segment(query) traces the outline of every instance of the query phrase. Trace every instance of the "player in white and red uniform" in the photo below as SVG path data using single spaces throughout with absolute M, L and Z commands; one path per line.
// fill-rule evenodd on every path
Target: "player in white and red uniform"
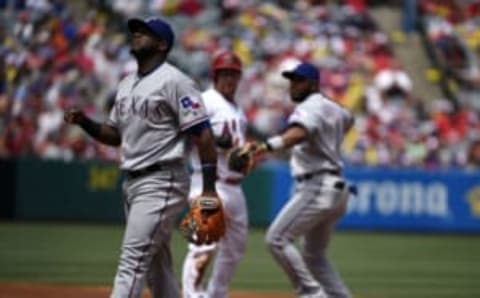
M 202 96 L 210 121 L 216 141 L 218 158 L 217 169 L 218 176 L 216 184 L 216 190 L 223 202 L 226 219 L 226 232 L 224 237 L 219 243 L 200 246 L 189 244 L 189 250 L 184 260 L 182 280 L 184 297 L 189 298 L 207 297 L 218 298 L 227 298 L 229 284 L 233 277 L 237 265 L 244 255 L 248 228 L 248 218 L 245 197 L 241 185 L 243 174 L 229 170 L 227 165 L 226 154 L 232 146 L 244 144 L 247 125 L 246 117 L 240 107 L 235 103 L 234 96 L 241 77 L 242 66 L 240 59 L 234 54 L 227 51 L 216 56 L 212 64 L 213 87 L 204 92 Z M 192 149 L 191 162 L 193 169 L 191 180 L 191 188 L 189 197 L 193 198 L 200 194 L 202 183 L 201 169 L 197 149 Z M 202 279 L 207 266 L 216 252 L 212 273 L 206 292 L 202 285 Z

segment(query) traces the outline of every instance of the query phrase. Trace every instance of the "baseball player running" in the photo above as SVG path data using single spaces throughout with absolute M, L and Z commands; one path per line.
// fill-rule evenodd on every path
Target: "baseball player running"
M 226 158 L 227 151 L 234 146 L 244 144 L 247 124 L 246 118 L 243 112 L 235 103 L 234 96 L 241 77 L 242 66 L 239 58 L 231 52 L 223 52 L 215 57 L 211 66 L 211 70 L 213 78 L 213 86 L 202 94 L 206 109 L 209 116 L 216 142 L 218 158 L 218 179 L 216 185 L 217 191 L 223 203 L 226 221 L 226 230 L 224 238 L 217 244 L 197 246 L 191 243 L 184 261 L 182 278 L 184 298 L 210 297 L 215 298 L 224 298 L 228 296 L 228 288 L 238 263 L 244 255 L 248 226 L 246 202 L 241 186 L 243 174 L 229 170 Z M 191 178 L 191 189 L 189 197 L 194 199 L 201 191 L 202 179 L 200 162 L 198 158 L 198 151 L 194 148 L 191 155 L 191 160 L 193 171 Z M 214 254 L 217 251 L 210 280 L 206 294 L 203 288 L 202 279 L 208 265 Z
M 207 115 L 200 94 L 194 86 L 193 81 L 165 60 L 174 42 L 174 34 L 169 24 L 160 19 L 131 19 L 127 22 L 131 35 L 131 53 L 138 62 L 138 71 L 125 77 L 119 84 L 114 106 L 107 123 L 98 123 L 90 119 L 77 109 L 66 111 L 65 119 L 68 123 L 77 124 L 98 141 L 113 146 L 121 146 L 121 169 L 125 171 L 126 180 L 123 185 L 125 196 L 126 226 L 118 268 L 111 296 L 113 298 L 139 298 L 146 280 L 154 298 L 176 298 L 181 295 L 173 273 L 170 246 L 171 231 L 176 217 L 186 204 L 189 186 L 189 179 L 185 157 L 185 142 L 186 136 L 193 138 L 199 148 L 200 162 L 198 167 L 203 177 L 203 184 L 197 188 L 207 196 L 216 196 L 215 186 L 216 174 L 216 151 Z
M 339 218 L 345 213 L 348 195 L 346 183 L 342 177 L 341 144 L 345 134 L 353 124 L 353 117 L 350 112 L 321 94 L 318 89 L 319 75 L 317 68 L 310 63 L 301 63 L 294 70 L 281 73 L 290 83 L 290 95 L 292 100 L 298 104 L 288 120 L 289 126 L 284 133 L 271 137 L 264 143 L 257 146 L 257 151 L 271 151 L 292 148 L 290 161 L 291 171 L 296 182 L 294 194 L 280 212 L 267 231 L 266 240 L 269 249 L 275 259 L 288 276 L 295 289 L 298 296 L 303 298 L 350 297 L 350 293 L 338 274 L 326 257 L 326 252 L 334 225 Z M 294 239 L 303 235 L 303 250 L 300 254 L 294 244 Z

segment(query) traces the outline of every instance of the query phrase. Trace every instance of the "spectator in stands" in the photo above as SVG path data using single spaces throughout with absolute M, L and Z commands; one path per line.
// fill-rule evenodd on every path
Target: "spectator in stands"
M 480 139 L 475 139 L 470 145 L 468 150 L 467 161 L 467 167 L 469 168 L 476 169 L 480 169 Z
M 451 1 L 418 0 L 419 11 L 426 20 L 427 35 L 449 70 L 448 74 L 457 87 L 460 106 L 465 106 L 469 112 L 450 113 L 436 109 L 430 113 L 419 113 L 414 98 L 416 91 L 408 74 L 399 66 L 390 42 L 369 14 L 368 1 L 358 0 L 334 2 L 328 1 L 221 1 L 220 8 L 215 1 L 184 0 L 180 1 L 128 1 L 128 6 L 122 6 L 123 0 L 107 1 L 88 1 L 80 6 L 62 1 L 16 1 L 11 19 L 5 19 L 5 33 L 0 40 L 0 89 L 0 155 L 34 154 L 41 157 L 72 158 L 115 160 L 119 155 L 114 149 L 96 144 L 57 121 L 57 110 L 73 105 L 86 107 L 90 115 L 99 118 L 107 116 L 105 109 L 120 78 L 137 68 L 129 55 L 125 40 L 121 36 L 123 17 L 135 11 L 161 12 L 168 15 L 174 26 L 181 29 L 177 49 L 170 59 L 196 78 L 202 87 L 207 87 L 208 67 L 205 57 L 220 47 L 235 49 L 245 62 L 244 83 L 239 88 L 243 107 L 255 129 L 264 134 L 272 134 L 282 129 L 291 108 L 288 100 L 282 96 L 280 75 L 283 64 L 289 64 L 293 55 L 313 61 L 322 71 L 321 89 L 344 105 L 356 111 L 358 120 L 348 139 L 347 161 L 358 164 L 401 166 L 422 164 L 433 168 L 467 162 L 467 144 L 472 138 L 467 131 L 480 131 L 479 127 L 471 124 L 472 115 L 480 112 L 479 79 L 470 55 L 461 53 L 464 49 L 480 55 L 480 30 L 470 18 L 478 15 L 474 1 L 460 6 Z M 459 135 L 454 137 L 463 148 L 453 148 L 448 135 Z M 412 133 L 412 128 L 431 127 L 418 134 Z M 456 151 L 464 152 L 465 158 L 456 158 Z
M 0 53 L 0 120 L 0 127 L 3 126 L 3 120 L 7 111 L 8 106 L 7 87 L 6 70 L 4 57 L 2 53 Z
M 0 51 L 0 158 L 8 156 L 8 151 L 6 145 L 6 127 L 8 124 L 7 119 L 8 121 L 8 115 L 7 115 L 9 104 L 7 93 L 7 85 L 5 64 L 4 55 L 1 48 Z
M 405 33 L 409 34 L 417 30 L 417 7 L 418 5 L 417 0 L 405 0 L 403 1 L 402 22 L 402 28 Z
M 375 87 L 379 90 L 383 99 L 387 101 L 390 100 L 399 99 L 403 101 L 409 101 L 411 97 L 412 87 L 412 82 L 410 78 L 406 72 L 402 69 L 397 61 L 393 60 L 390 65 L 391 66 L 386 67 L 377 73 L 374 78 L 374 83 Z

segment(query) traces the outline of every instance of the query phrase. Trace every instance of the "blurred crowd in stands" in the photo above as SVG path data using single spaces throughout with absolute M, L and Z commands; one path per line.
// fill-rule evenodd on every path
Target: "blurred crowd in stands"
M 356 125 L 344 142 L 346 164 L 392 167 L 419 167 L 433 169 L 449 167 L 480 167 L 480 73 L 479 69 L 480 45 L 480 1 L 442 1 L 428 0 L 410 1 L 418 14 L 417 22 L 422 26 L 435 62 L 455 92 L 442 98 L 424 98 L 396 56 L 391 39 L 372 18 L 368 0 L 323 1 L 189 0 L 99 0 L 77 1 L 47 0 L 0 0 L 0 157 L 31 155 L 45 158 L 69 160 L 74 158 L 85 159 L 117 160 L 118 150 L 94 142 L 77 128 L 66 126 L 63 122 L 63 109 L 74 105 L 82 107 L 95 119 L 105 119 L 114 99 L 117 82 L 137 67 L 129 54 L 126 18 L 140 15 L 158 15 L 170 20 L 176 32 L 176 44 L 169 59 L 192 76 L 203 90 L 210 84 L 209 65 L 212 55 L 222 49 L 231 49 L 240 55 L 245 66 L 242 84 L 238 93 L 238 103 L 245 109 L 248 119 L 259 135 L 269 135 L 283 129 L 292 107 L 288 94 L 288 82 L 281 77 L 281 71 L 293 67 L 300 59 L 316 63 L 321 72 L 321 92 L 356 112 Z

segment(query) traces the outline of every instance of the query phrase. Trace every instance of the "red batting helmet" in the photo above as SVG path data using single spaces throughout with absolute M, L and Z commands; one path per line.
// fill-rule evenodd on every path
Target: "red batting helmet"
M 242 70 L 242 63 L 240 59 L 237 55 L 232 52 L 222 52 L 222 53 L 216 56 L 213 61 L 212 64 L 211 68 L 213 73 L 221 69 L 227 69 L 236 70 L 241 72 Z

